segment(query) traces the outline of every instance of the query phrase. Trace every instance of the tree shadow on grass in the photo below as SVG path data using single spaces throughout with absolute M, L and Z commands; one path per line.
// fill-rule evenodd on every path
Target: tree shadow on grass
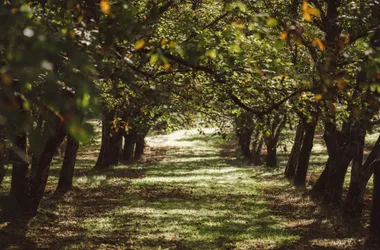
M 304 189 L 294 189 L 293 185 L 286 184 L 282 175 L 261 177 L 265 180 L 275 184 L 267 186 L 263 191 L 265 196 L 270 203 L 270 210 L 281 219 L 283 225 L 288 232 L 295 235 L 299 235 L 299 239 L 280 246 L 276 249 L 282 250 L 289 249 L 356 249 L 379 249 L 365 244 L 366 237 L 368 233 L 367 229 L 360 222 L 344 221 L 342 214 L 342 209 L 339 207 L 325 204 L 319 200 L 308 195 Z

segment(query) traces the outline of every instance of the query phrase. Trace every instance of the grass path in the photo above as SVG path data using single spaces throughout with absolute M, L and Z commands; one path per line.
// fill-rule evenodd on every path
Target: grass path
M 149 148 L 144 162 L 130 166 L 118 166 L 106 172 L 96 172 L 91 169 L 95 162 L 96 149 L 86 148 L 80 153 L 76 170 L 73 190 L 61 197 L 55 197 L 52 193 L 57 181 L 59 164 L 53 166 L 46 194 L 41 207 L 39 215 L 26 226 L 0 224 L 0 248 L 10 248 L 87 249 L 271 249 L 296 238 L 283 229 L 268 208 L 268 203 L 263 198 L 263 184 L 254 178 L 251 168 L 236 165 L 221 148 L 223 142 L 221 138 L 210 134 L 200 135 L 193 131 L 178 131 L 170 135 L 153 137 L 148 140 Z
M 206 135 L 201 135 L 196 131 L 178 131 L 168 135 L 148 138 L 147 154 L 141 162 L 130 166 L 119 166 L 104 172 L 91 170 L 95 163 L 99 144 L 82 148 L 78 157 L 73 189 L 62 196 L 55 196 L 53 192 L 56 186 L 60 165 L 58 160 L 52 167 L 46 193 L 40 208 L 39 214 L 27 224 L 16 224 L 0 223 L 0 249 L 181 249 L 336 249 L 369 249 L 362 246 L 366 234 L 365 229 L 342 223 L 339 213 L 330 208 L 324 208 L 301 191 L 294 189 L 283 177 L 280 169 L 267 169 L 263 167 L 249 167 L 235 160 L 233 148 L 226 148 L 226 143 L 220 136 L 212 136 L 212 130 L 206 130 Z M 0 190 L 0 195 L 8 192 L 10 181 L 9 175 L 4 181 L 4 189 Z M 280 155 L 280 163 L 287 159 Z

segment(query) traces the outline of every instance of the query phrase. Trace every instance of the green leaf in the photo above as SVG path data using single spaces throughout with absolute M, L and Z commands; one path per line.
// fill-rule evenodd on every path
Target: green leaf
M 278 25 L 278 23 L 277 19 L 273 18 L 269 18 L 267 21 L 267 23 L 266 23 L 268 27 L 273 27 Z

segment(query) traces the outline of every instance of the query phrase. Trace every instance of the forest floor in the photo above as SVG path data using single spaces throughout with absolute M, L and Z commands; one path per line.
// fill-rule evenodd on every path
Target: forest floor
M 297 190 L 283 177 L 282 168 L 274 169 L 249 166 L 236 158 L 235 147 L 207 129 L 205 136 L 195 131 L 178 131 L 169 135 L 149 137 L 146 155 L 141 162 L 127 166 L 120 166 L 101 172 L 92 170 L 96 160 L 99 144 L 95 143 L 81 148 L 78 158 L 75 173 L 74 188 L 65 194 L 54 194 L 61 162 L 57 158 L 52 167 L 46 193 L 37 216 L 26 223 L 0 223 L 0 249 L 256 249 L 370 249 L 364 245 L 367 229 L 366 223 L 346 223 L 341 219 L 339 209 L 321 206 L 318 201 L 312 199 L 302 190 Z M 5 178 L 0 195 L 5 195 L 9 189 L 10 177 Z M 284 166 L 287 156 L 280 151 L 280 165 Z M 318 162 L 318 144 L 312 160 Z M 313 173 L 308 182 L 313 182 Z

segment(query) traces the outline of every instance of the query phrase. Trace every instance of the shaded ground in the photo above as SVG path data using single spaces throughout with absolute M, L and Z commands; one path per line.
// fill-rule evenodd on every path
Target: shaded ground
M 262 167 L 249 167 L 236 160 L 233 144 L 227 147 L 221 137 L 213 136 L 210 130 L 207 135 L 199 135 L 194 131 L 179 131 L 167 136 L 157 136 L 149 139 L 147 154 L 140 163 L 129 166 L 119 166 L 104 172 L 91 171 L 97 156 L 97 144 L 82 147 L 75 172 L 74 189 L 62 196 L 53 196 L 59 170 L 59 161 L 53 166 L 46 193 L 39 214 L 27 224 L 0 224 L 0 249 L 174 249 L 365 249 L 364 244 L 366 229 L 360 226 L 349 225 L 340 220 L 339 212 L 331 208 L 323 208 L 300 190 L 295 190 L 282 176 L 281 169 L 270 170 Z M 10 181 L 8 176 L 0 193 L 6 194 Z M 316 146 L 313 158 L 316 164 L 321 164 L 316 157 L 321 153 Z M 285 154 L 279 160 L 280 164 L 286 161 Z

